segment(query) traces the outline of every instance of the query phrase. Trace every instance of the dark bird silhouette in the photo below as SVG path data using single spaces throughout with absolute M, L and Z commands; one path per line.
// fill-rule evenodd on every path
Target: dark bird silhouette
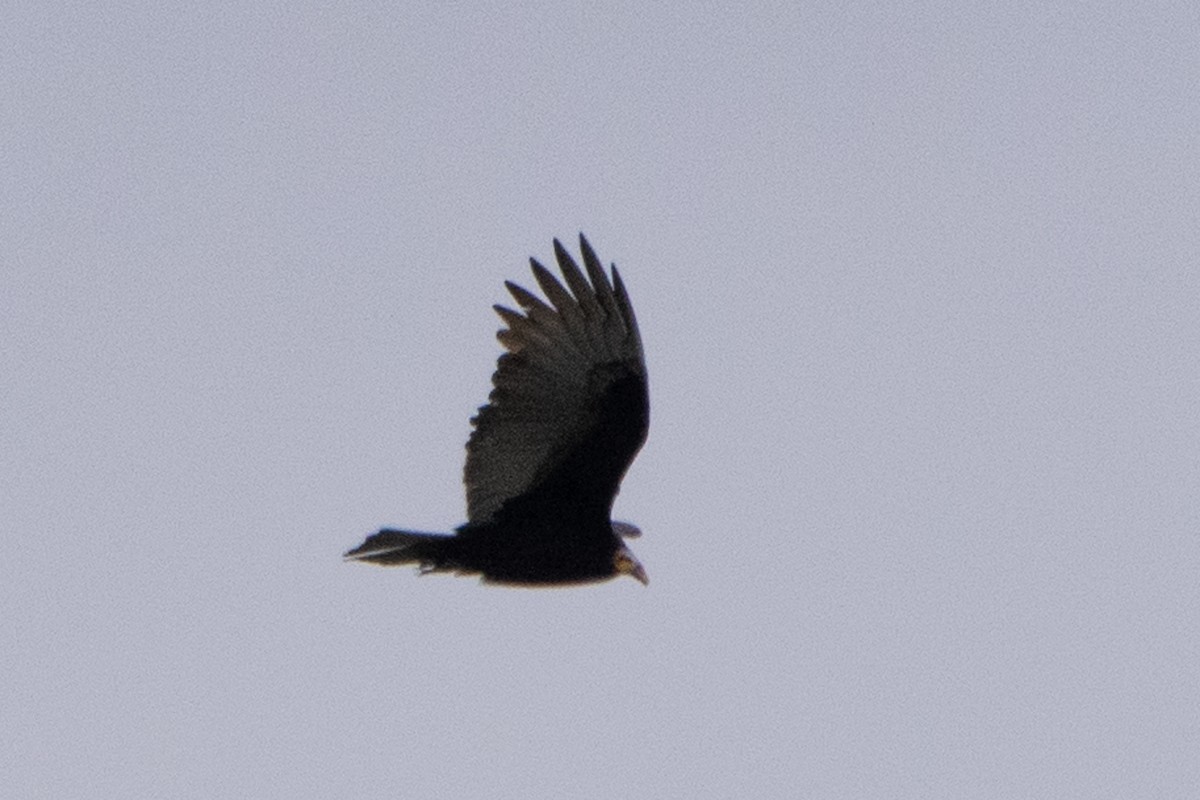
M 499 357 L 488 402 L 473 419 L 464 473 L 468 521 L 451 535 L 382 528 L 344 558 L 387 565 L 418 564 L 421 573 L 444 572 L 480 576 L 484 582 L 533 586 L 565 585 L 606 580 L 626 573 L 646 585 L 646 572 L 622 540 L 640 533 L 634 525 L 612 521 L 609 515 L 623 476 L 646 439 L 650 417 L 646 371 L 636 317 L 614 264 L 611 281 L 583 234 L 579 237 L 586 277 L 557 239 L 553 247 L 566 287 L 533 258 L 531 269 L 549 304 L 509 281 L 504 284 L 524 313 L 499 305 L 493 306 L 506 325 L 496 336 L 507 351 Z

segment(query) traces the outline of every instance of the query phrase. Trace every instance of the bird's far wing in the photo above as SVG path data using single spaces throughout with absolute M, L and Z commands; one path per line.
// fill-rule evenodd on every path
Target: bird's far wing
M 507 281 L 506 286 L 524 313 L 494 306 L 507 326 L 496 335 L 507 351 L 499 358 L 488 403 L 479 409 L 468 444 L 464 477 L 470 523 L 490 520 L 506 502 L 553 483 L 556 498 L 569 505 L 612 504 L 622 477 L 646 438 L 649 414 L 646 372 L 636 318 L 615 266 L 612 270 L 612 284 L 586 238 L 579 236 L 586 277 L 558 240 L 554 241 L 555 254 L 566 283 L 566 288 L 535 260 L 531 259 L 532 272 L 550 303 Z

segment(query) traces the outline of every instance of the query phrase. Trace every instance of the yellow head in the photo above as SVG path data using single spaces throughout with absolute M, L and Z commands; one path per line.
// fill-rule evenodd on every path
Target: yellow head
M 636 579 L 644 585 L 648 585 L 648 577 L 644 569 L 640 563 L 627 548 L 622 546 L 614 553 L 614 568 L 617 575 L 628 575 Z

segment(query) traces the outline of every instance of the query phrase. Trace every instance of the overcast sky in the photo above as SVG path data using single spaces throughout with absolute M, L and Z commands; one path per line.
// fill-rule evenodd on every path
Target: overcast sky
M 175 3 L 16 4 L 0 23 L 0 720 L 0 781 L 11 798 L 995 798 L 1196 797 L 1200 784 L 1200 13 L 1194 3 L 661 4 Z M 624 275 L 642 326 L 651 380 L 652 431 L 614 510 L 646 532 L 633 546 L 652 579 L 559 590 L 516 590 L 341 561 L 340 554 L 383 524 L 446 531 L 464 520 L 461 470 L 470 417 L 488 394 L 505 278 L 531 285 L 526 258 L 550 259 L 552 236 L 575 248 L 579 230 Z

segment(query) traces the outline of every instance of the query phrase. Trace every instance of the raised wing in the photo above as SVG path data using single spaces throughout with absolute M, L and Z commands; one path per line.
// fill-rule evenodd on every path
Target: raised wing
M 611 283 L 594 251 L 581 233 L 580 244 L 587 278 L 557 239 L 553 245 L 566 288 L 533 258 L 531 269 L 549 304 L 509 281 L 505 284 L 524 314 L 499 305 L 494 307 L 507 326 L 496 335 L 508 352 L 500 356 L 487 405 L 480 407 L 468 445 L 464 477 L 469 522 L 490 521 L 506 502 L 526 495 L 553 496 L 555 503 L 566 508 L 610 509 L 621 479 L 647 436 L 649 411 L 645 364 L 636 319 L 615 265 Z

